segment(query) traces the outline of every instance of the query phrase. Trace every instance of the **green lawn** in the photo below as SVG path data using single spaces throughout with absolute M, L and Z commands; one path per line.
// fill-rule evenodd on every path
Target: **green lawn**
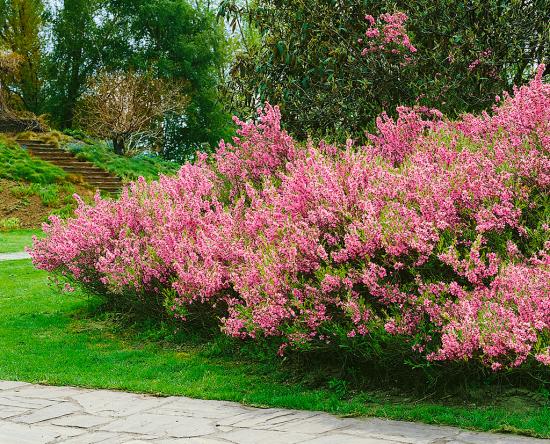
M 0 380 L 19 380 L 49 384 L 118 389 L 166 395 L 183 395 L 202 398 L 238 401 L 251 405 L 320 410 L 342 415 L 368 415 L 438 424 L 454 425 L 472 429 L 508 431 L 550 438 L 550 409 L 547 403 L 519 401 L 517 396 L 486 406 L 463 403 L 448 404 L 422 399 L 388 397 L 378 391 L 346 392 L 333 385 L 316 388 L 299 382 L 281 365 L 269 360 L 248 359 L 223 350 L 224 339 L 213 337 L 206 341 L 191 337 L 178 343 L 167 341 L 165 336 L 154 337 L 154 328 L 149 331 L 124 328 L 110 316 L 98 310 L 98 302 L 77 292 L 64 296 L 55 288 L 49 287 L 46 274 L 33 268 L 30 261 L 0 262 Z
M 32 245 L 32 239 L 34 235 L 41 236 L 42 232 L 39 230 L 14 230 L 16 231 L 2 232 L 0 230 L 0 253 L 6 253 L 19 252 L 24 251 L 25 247 Z

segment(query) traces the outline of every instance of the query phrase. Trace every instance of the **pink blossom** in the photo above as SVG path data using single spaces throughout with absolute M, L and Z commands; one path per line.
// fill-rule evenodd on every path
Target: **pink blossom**
M 407 15 L 401 12 L 397 12 L 393 14 L 386 13 L 381 15 L 377 20 L 371 15 L 366 15 L 365 18 L 369 25 L 368 29 L 365 32 L 366 39 L 362 39 L 358 43 L 366 43 L 366 45 L 360 53 L 364 56 L 370 53 L 387 53 L 399 55 L 418 52 L 411 42 L 405 28 L 405 23 L 407 19 Z

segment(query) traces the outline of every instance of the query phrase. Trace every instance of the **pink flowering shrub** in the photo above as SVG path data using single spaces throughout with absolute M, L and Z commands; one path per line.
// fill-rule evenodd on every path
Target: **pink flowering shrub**
M 541 81 L 542 68 L 531 84 L 503 97 L 490 113 L 449 122 L 436 110 L 400 108 L 397 121 L 382 115 L 369 146 L 357 147 L 350 141 L 343 150 L 324 143 L 299 146 L 281 127 L 279 109 L 267 105 L 256 124 L 237 121 L 241 128 L 232 145 L 222 143 L 211 164 L 202 156 L 194 165 L 184 165 L 178 175 L 149 183 L 139 181 L 131 185 L 117 202 L 98 198 L 92 207 L 81 203 L 75 218 L 65 222 L 55 218 L 45 227 L 47 238 L 36 241 L 32 253 L 35 265 L 103 295 L 112 302 L 122 301 L 134 310 L 167 310 L 184 321 L 194 306 L 218 315 L 222 331 L 237 338 L 276 338 L 284 350 L 348 343 L 367 344 L 382 336 L 390 336 L 429 361 L 477 361 L 495 370 L 520 366 L 528 361 L 550 366 L 550 87 Z M 387 22 L 398 31 L 403 21 Z
M 365 38 L 358 42 L 366 45 L 362 50 L 363 56 L 370 52 L 374 52 L 378 53 L 383 52 L 394 54 L 399 54 L 414 53 L 418 51 L 411 42 L 406 30 L 405 26 L 408 16 L 400 11 L 393 14 L 386 13 L 381 15 L 377 20 L 371 15 L 366 15 L 365 19 L 369 26 L 365 33 Z M 405 56 L 406 60 L 410 61 L 409 56 Z
M 218 152 L 214 155 L 217 165 L 217 170 L 226 177 L 234 188 L 239 188 L 250 182 L 258 182 L 273 175 L 279 169 L 285 166 L 286 162 L 294 158 L 296 149 L 292 138 L 285 132 L 281 130 L 281 115 L 279 109 L 268 104 L 263 110 L 258 110 L 259 122 L 243 122 L 235 117 L 234 121 L 241 128 L 237 130 L 238 137 L 234 138 L 235 147 L 221 140 Z
M 395 121 L 391 118 L 385 112 L 376 119 L 376 123 L 378 134 L 369 134 L 368 136 L 373 145 L 374 152 L 379 155 L 395 163 L 400 163 L 408 155 L 412 152 L 419 136 L 427 129 L 436 130 L 443 117 L 441 113 L 435 109 L 428 109 L 424 107 L 419 107 L 413 108 L 401 106 L 397 108 L 398 117 Z

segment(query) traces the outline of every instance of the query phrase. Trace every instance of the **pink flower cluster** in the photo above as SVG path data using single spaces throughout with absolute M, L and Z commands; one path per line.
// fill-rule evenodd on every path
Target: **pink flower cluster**
M 393 14 L 388 13 L 382 14 L 377 20 L 371 15 L 366 15 L 365 19 L 369 25 L 368 29 L 365 32 L 365 39 L 360 39 L 358 43 L 366 45 L 362 50 L 362 55 L 364 56 L 372 52 L 387 52 L 393 54 L 415 53 L 417 50 L 411 42 L 405 28 L 405 23 L 408 18 L 407 15 L 401 12 L 397 12 Z M 411 60 L 407 55 L 406 60 Z
M 548 227 L 550 175 L 550 86 L 541 81 L 542 68 L 531 83 L 504 97 L 492 112 L 448 122 L 437 110 L 399 108 L 396 121 L 383 114 L 369 146 L 338 148 L 324 143 L 299 145 L 281 127 L 279 110 L 267 104 L 256 124 L 237 121 L 241 129 L 231 145 L 222 143 L 212 162 L 202 155 L 194 165 L 184 165 L 177 177 L 164 177 L 148 184 L 141 180 L 131 185 L 116 202 L 97 197 L 94 205 L 80 204 L 75 218 L 64 222 L 54 217 L 45 228 L 47 238 L 35 241 L 32 254 L 35 265 L 109 297 L 157 309 L 167 308 L 182 320 L 198 304 L 218 316 L 224 333 L 239 338 L 280 337 L 282 349 L 366 338 L 389 332 L 432 361 L 476 360 L 494 369 L 519 366 L 529 360 L 550 366 L 550 232 Z

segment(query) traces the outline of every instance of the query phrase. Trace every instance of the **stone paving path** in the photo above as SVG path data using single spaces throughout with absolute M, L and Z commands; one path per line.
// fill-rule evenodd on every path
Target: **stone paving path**
M 20 260 L 25 259 L 30 259 L 30 255 L 26 252 L 19 252 L 15 253 L 0 253 L 0 261 Z
M 453 444 L 501 444 L 549 442 L 531 438 L 472 432 L 454 428 L 378 419 L 339 418 L 324 413 L 278 409 L 257 409 L 230 402 L 199 400 L 182 397 L 155 397 L 121 392 L 35 385 L 21 382 L 0 381 L 0 444 L 46 444 L 55 443 L 78 444 L 154 443 L 221 444 L 225 443 L 254 444 L 302 443 L 315 444 Z

